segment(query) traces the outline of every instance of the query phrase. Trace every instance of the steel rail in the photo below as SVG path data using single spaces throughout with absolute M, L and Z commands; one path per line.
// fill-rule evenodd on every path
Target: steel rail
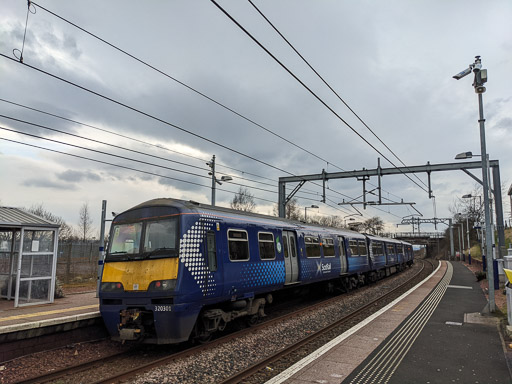
M 268 327 L 304 313 L 313 311 L 341 299 L 339 295 L 309 306 L 292 312 L 263 322 L 230 334 L 222 336 L 207 343 L 195 346 L 172 354 L 138 366 L 132 369 L 95 381 L 91 381 L 91 384 L 100 384 L 120 382 L 131 378 L 136 375 L 177 360 L 189 357 L 251 333 L 259 329 Z M 130 350 L 86 362 L 82 364 L 64 368 L 53 372 L 19 381 L 14 384 L 45 383 L 93 369 L 95 365 L 103 365 L 134 351 Z M 363 308 L 368 308 L 391 294 L 418 276 L 424 270 L 424 264 L 421 270 L 403 284 L 364 306 Z M 347 321 L 355 316 L 357 311 L 355 311 L 340 320 Z M 312 340 L 312 336 L 317 336 L 324 330 L 320 330 L 302 340 Z M 226 381 L 225 383 L 238 382 L 236 381 Z M 327 327 L 334 327 L 332 324 Z M 272 356 L 268 359 L 276 358 Z M 236 377 L 239 375 L 235 375 L 231 377 Z
M 385 299 L 394 294 L 419 276 L 423 271 L 425 267 L 425 263 L 423 263 L 421 270 L 401 285 L 395 288 L 378 298 L 357 309 L 346 316 L 335 321 L 326 327 L 307 336 L 296 343 L 287 347 L 272 355 L 231 376 L 220 383 L 223 384 L 236 384 L 264 369 L 268 366 L 286 356 L 287 356 L 319 338 L 332 330 L 345 324 L 354 318 L 372 307 L 377 303 Z

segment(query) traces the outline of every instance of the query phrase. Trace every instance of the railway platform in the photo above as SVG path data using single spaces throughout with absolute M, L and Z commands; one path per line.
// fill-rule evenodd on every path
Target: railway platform
M 473 274 L 460 263 L 443 261 L 431 276 L 375 314 L 330 342 L 266 383 L 273 384 L 283 383 L 292 384 L 321 383 L 325 384 L 388 383 L 512 383 L 512 378 L 508 360 L 510 356 L 500 335 L 496 318 L 485 313 L 487 301 Z
M 0 300 L 0 362 L 2 362 L 31 353 L 58 347 L 73 343 L 107 336 L 103 327 L 99 311 L 99 304 L 95 292 L 86 292 L 88 293 L 71 294 L 63 298 L 57 299 L 51 304 L 44 304 L 14 308 L 12 301 Z

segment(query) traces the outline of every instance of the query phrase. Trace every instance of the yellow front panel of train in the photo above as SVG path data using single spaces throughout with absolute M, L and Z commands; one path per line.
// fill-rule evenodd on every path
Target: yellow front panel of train
M 178 258 L 163 258 L 165 259 L 142 260 L 118 262 L 108 262 L 104 264 L 102 282 L 119 282 L 123 284 L 125 291 L 146 291 L 150 283 L 157 280 L 177 279 L 179 260 Z

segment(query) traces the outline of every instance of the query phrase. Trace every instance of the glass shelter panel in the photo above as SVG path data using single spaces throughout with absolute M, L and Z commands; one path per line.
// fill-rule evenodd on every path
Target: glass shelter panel
M 53 298 L 55 278 L 57 242 L 58 230 L 21 229 L 21 240 L 22 246 L 17 255 L 21 256 L 15 263 L 16 280 L 15 299 L 15 306 L 36 304 L 53 302 Z
M 0 232 L 0 298 L 14 299 L 16 279 L 16 272 L 20 239 L 20 232 L 15 230 L 4 230 Z
M 45 303 L 49 301 L 49 297 L 51 289 L 51 279 L 43 279 L 41 280 L 24 280 L 20 281 L 19 295 L 18 302 L 19 305 L 28 304 L 36 304 Z
M 49 252 L 53 253 L 54 245 L 53 235 L 53 231 L 40 231 L 28 230 L 24 232 L 23 247 L 23 252 Z

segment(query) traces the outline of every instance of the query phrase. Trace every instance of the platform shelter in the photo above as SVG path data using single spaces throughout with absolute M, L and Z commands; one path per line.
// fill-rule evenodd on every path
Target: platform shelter
M 59 225 L 27 212 L 21 209 L 9 207 L 0 207 L 0 298 L 14 301 L 14 307 L 54 302 L 54 298 L 57 256 Z

